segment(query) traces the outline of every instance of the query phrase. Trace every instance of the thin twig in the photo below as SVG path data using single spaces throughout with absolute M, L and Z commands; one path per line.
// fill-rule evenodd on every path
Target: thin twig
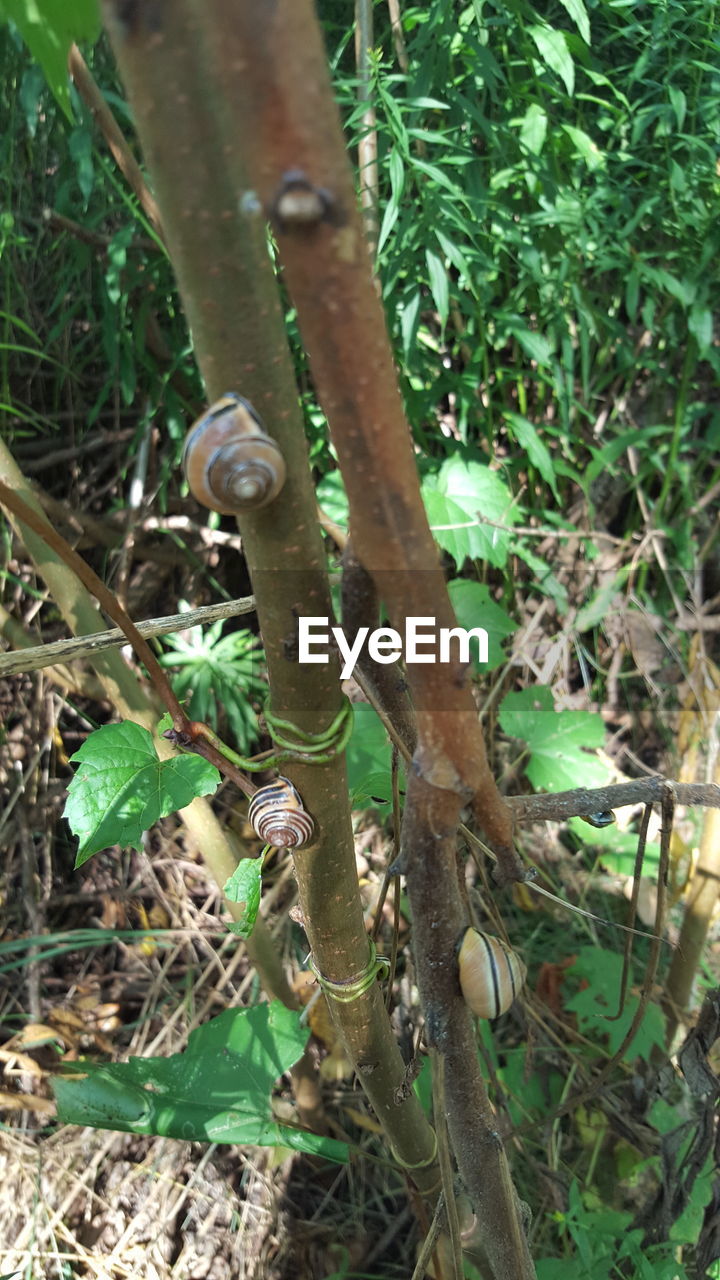
M 132 189 L 158 237 L 164 244 L 164 235 L 158 205 L 148 187 L 141 169 L 134 157 L 106 101 L 92 75 L 77 45 L 72 44 L 68 56 L 68 68 L 77 89 L 95 119 L 119 168 Z
M 528 823 L 549 820 L 563 821 L 574 816 L 584 816 L 626 806 L 661 802 L 670 779 L 658 776 L 592 789 L 581 788 L 544 795 L 506 797 L 506 802 L 512 811 L 515 822 Z M 720 807 L 720 784 L 682 784 L 673 782 L 676 805 Z
M 89 657 L 104 649 L 121 646 L 127 643 L 127 638 L 119 627 L 92 635 L 62 640 L 16 652 L 0 655 L 0 677 L 18 674 L 47 667 L 59 661 L 66 661 Z M 255 607 L 254 597 L 250 596 L 211 606 L 202 607 L 188 612 L 156 618 L 135 624 L 140 635 L 146 638 L 173 633 L 198 625 L 205 625 L 220 619 L 253 612 Z
M 27 503 L 4 482 L 0 481 L 0 500 L 18 519 L 29 527 L 75 574 L 86 589 L 93 594 L 104 611 L 120 626 L 139 659 L 144 663 L 158 695 L 171 715 L 176 728 L 188 725 L 188 719 L 171 687 L 168 679 L 146 641 L 138 631 L 113 594 L 91 568 L 52 527 L 44 518 L 39 516 Z

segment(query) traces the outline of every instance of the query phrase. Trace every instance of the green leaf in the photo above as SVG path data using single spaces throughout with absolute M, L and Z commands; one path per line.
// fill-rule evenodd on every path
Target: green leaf
M 588 134 L 580 128 L 567 124 L 562 124 L 561 128 L 571 140 L 577 153 L 585 163 L 590 171 L 602 168 L 606 162 L 604 154 Z
M 547 134 L 548 116 L 544 109 L 537 103 L 532 103 L 521 122 L 520 137 L 521 144 L 533 155 L 539 155 L 543 148 Z
M 507 339 L 507 334 L 514 336 L 530 359 L 534 360 L 541 366 L 546 366 L 552 363 L 553 347 L 549 340 L 541 334 L 528 328 L 526 324 L 517 316 L 506 312 L 498 311 L 495 318 L 500 342 L 504 344 Z
M 679 279 L 670 272 L 664 269 L 649 269 L 645 267 L 646 274 L 653 278 L 684 306 L 690 307 L 694 301 L 697 290 L 695 282 L 690 279 Z
M 561 0 L 561 2 L 570 16 L 576 24 L 583 39 L 587 44 L 591 43 L 590 23 L 587 11 L 583 0 Z
M 537 790 L 557 791 L 585 786 L 589 787 L 605 785 L 609 779 L 610 769 L 595 756 L 594 751 L 603 745 L 606 736 L 602 716 L 587 712 L 554 710 L 552 692 L 545 686 L 506 695 L 499 711 L 499 722 L 504 732 L 526 742 L 531 757 L 524 772 Z
M 587 981 L 589 986 L 564 1002 L 567 1010 L 576 1013 L 580 1030 L 596 1039 L 599 1033 L 607 1037 L 611 1054 L 620 1047 L 639 1005 L 638 997 L 627 996 L 622 1013 L 618 1019 L 610 1021 L 609 1017 L 618 1012 L 623 962 L 622 955 L 598 947 L 589 946 L 581 948 L 569 972 L 574 977 Z M 629 1062 L 639 1056 L 648 1062 L 655 1046 L 664 1048 L 664 1025 L 661 1010 L 657 1004 L 650 1003 L 646 1009 L 644 1018 L 624 1055 L 624 1060 Z
M 590 445 L 592 460 L 585 470 L 584 482 L 587 486 L 603 472 L 608 469 L 633 446 L 647 445 L 649 439 L 656 439 L 661 440 L 667 429 L 663 426 L 649 426 L 644 428 L 638 428 L 622 432 L 601 449 L 597 450 Z
M 551 489 L 556 500 L 560 502 L 555 473 L 551 456 L 545 444 L 540 438 L 537 429 L 530 421 L 518 414 L 506 411 L 504 418 L 510 429 L 511 433 L 528 455 L 529 462 L 534 466 Z
M 336 469 L 325 474 L 317 486 L 316 494 L 318 502 L 330 519 L 342 526 L 347 527 L 349 520 L 349 506 L 346 492 L 340 470 Z
M 426 249 L 426 260 L 431 293 L 442 325 L 446 325 L 448 314 L 449 302 L 448 278 L 444 263 L 432 250 Z
M 201 756 L 185 755 L 160 761 L 150 733 L 140 725 L 127 721 L 106 726 L 90 734 L 85 743 L 70 759 L 81 764 L 69 787 L 64 816 L 79 839 L 76 867 L 80 866 L 96 852 L 115 844 L 140 849 L 142 834 L 158 819 L 186 806 L 196 797 L 212 793 L 220 782 L 219 772 Z
M 229 726 L 235 747 L 241 754 L 249 754 L 251 746 L 257 738 L 257 719 L 252 704 L 253 699 L 262 700 L 266 693 L 266 686 L 261 676 L 262 652 L 254 635 L 246 629 L 221 634 L 226 624 L 221 620 L 205 628 L 199 625 L 188 628 L 186 633 L 165 636 L 164 642 L 171 652 L 161 655 L 160 662 L 165 668 L 179 668 L 179 672 L 172 677 L 173 688 L 179 699 L 187 701 L 186 710 L 191 719 L 207 722 L 223 734 L 220 724 L 221 718 Z M 186 602 L 181 601 L 179 607 L 188 609 Z
M 257 917 L 260 903 L 262 886 L 262 857 L 241 859 L 235 870 L 224 886 L 223 893 L 228 900 L 234 903 L 245 903 L 245 911 L 241 920 L 229 922 L 227 926 L 230 932 L 246 940 L 251 936 Z
M 387 734 L 382 723 L 373 708 L 368 703 L 357 703 L 354 707 L 353 731 L 347 749 L 347 761 L 348 783 L 354 808 L 377 807 L 391 801 L 391 748 Z
M 505 639 L 517 630 L 517 625 L 491 597 L 489 589 L 486 585 L 464 579 L 453 579 L 447 587 L 459 625 L 469 630 L 481 626 L 488 632 L 488 662 L 482 664 L 481 671 L 495 670 L 508 660 L 501 646 Z M 471 652 L 476 665 L 477 640 L 471 639 Z
M 630 566 L 622 566 L 610 581 L 603 584 L 595 593 L 589 602 L 579 609 L 575 621 L 576 630 L 580 633 L 600 625 L 608 615 L 612 602 L 625 583 L 630 572 Z
M 403 160 L 398 148 L 394 147 L 391 153 L 388 166 L 391 186 L 391 194 L 385 208 L 378 239 L 377 254 L 380 254 L 389 236 L 397 221 L 400 211 L 400 204 L 405 182 L 405 176 Z
M 399 317 L 404 353 L 406 358 L 415 345 L 419 320 L 419 316 L 422 299 L 420 289 L 415 289 L 411 295 L 399 306 Z
M 199 1141 L 288 1147 L 340 1162 L 348 1160 L 347 1144 L 275 1123 L 269 1097 L 275 1080 L 299 1060 L 310 1032 L 300 1024 L 300 1015 L 275 1002 L 248 1009 L 229 1009 L 190 1034 L 186 1051 L 163 1058 L 132 1058 L 122 1064 L 67 1063 L 64 1073 L 51 1081 L 61 1123 Z
M 78 183 L 86 207 L 93 192 L 95 181 L 93 158 L 93 138 L 89 130 L 84 127 L 77 127 L 70 134 L 68 140 L 68 149 L 75 163 Z M 112 281 L 112 289 L 107 289 L 111 302 L 117 303 L 123 294 L 118 286 L 119 278 L 125 267 L 127 255 L 126 242 L 131 237 L 133 228 L 128 227 L 112 239 L 107 251 L 108 265 L 107 282 Z
M 560 614 L 565 615 L 568 610 L 568 602 L 567 589 L 559 580 L 547 562 L 539 556 L 521 539 L 517 538 L 511 542 L 511 552 L 529 566 L 533 574 L 534 580 L 534 589 L 547 596 L 554 601 Z
M 683 90 L 671 84 L 668 88 L 668 94 L 674 110 L 677 122 L 677 126 L 678 132 L 682 130 L 687 111 L 687 100 L 686 95 Z
M 100 32 L 100 18 L 97 0 L 33 0 L 0 0 L 0 17 L 11 20 L 15 24 L 33 56 L 40 64 L 52 91 L 68 119 L 72 120 L 67 62 L 70 45 L 77 41 L 96 41 Z
M 688 327 L 690 332 L 696 340 L 698 345 L 698 353 L 701 358 L 705 358 L 712 345 L 713 337 L 713 316 L 710 309 L 696 304 L 691 307 L 688 317 Z
M 539 55 L 548 68 L 558 74 L 563 81 L 568 94 L 572 96 L 574 89 L 574 64 L 568 48 L 566 36 L 564 32 L 554 29 L 547 24 L 543 23 L 528 28 L 528 32 L 536 45 Z
M 498 473 L 483 465 L 455 455 L 446 460 L 435 477 L 430 478 L 423 483 L 422 492 L 431 529 L 439 545 L 450 553 L 460 567 L 467 557 L 487 560 L 500 569 L 506 564 L 509 535 L 508 529 L 481 523 L 482 517 L 497 524 L 511 526 L 517 517 L 510 492 Z

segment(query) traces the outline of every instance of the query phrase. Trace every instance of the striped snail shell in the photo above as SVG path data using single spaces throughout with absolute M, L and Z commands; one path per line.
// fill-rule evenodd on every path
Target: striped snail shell
M 526 967 L 518 955 L 499 938 L 469 927 L 464 933 L 458 954 L 459 978 L 463 997 L 473 1013 L 479 1017 L 494 1019 L 509 1009 L 524 984 L 527 972 Z
M 271 783 L 257 790 L 252 796 L 248 811 L 248 820 L 261 840 L 265 843 L 278 848 L 298 848 L 310 842 L 314 833 L 314 821 L 305 809 L 299 794 L 291 782 L 286 777 L 279 777 Z
M 183 464 L 189 487 L 194 497 L 206 507 L 222 514 L 235 514 L 265 506 L 277 497 L 286 479 L 286 466 L 278 445 L 266 432 L 262 422 L 252 405 L 236 393 L 230 392 L 219 399 L 194 424 L 188 434 L 183 451 Z

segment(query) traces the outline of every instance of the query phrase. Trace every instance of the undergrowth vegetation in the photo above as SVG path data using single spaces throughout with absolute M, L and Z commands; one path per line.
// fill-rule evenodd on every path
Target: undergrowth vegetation
M 720 32 L 715 5 L 699 0 L 509 2 L 440 0 L 402 8 L 402 33 L 393 32 L 386 5 L 376 3 L 371 75 L 379 166 L 377 270 L 428 512 L 460 625 L 488 629 L 488 658 L 472 667 L 493 768 L 503 793 L 550 792 L 660 773 L 687 782 L 719 780 L 705 762 L 719 706 L 717 600 L 720 589 L 720 349 L 716 319 L 720 269 Z M 0 215 L 0 401 L 3 438 L 27 476 L 39 483 L 49 514 L 139 619 L 249 593 L 231 521 L 200 517 L 180 475 L 182 440 L 205 399 L 167 253 L 73 87 L 66 113 L 12 24 L 1 31 L 3 211 Z M 718 1196 L 712 1150 L 694 1145 L 692 1100 L 645 1097 L 644 1079 L 666 1036 L 656 998 L 621 1063 L 639 1112 L 613 1094 L 610 1118 L 589 1096 L 567 1114 L 568 1089 L 621 1045 L 638 1005 L 649 941 L 635 938 L 632 992 L 619 1011 L 622 935 L 544 902 L 519 885 L 502 900 L 502 915 L 530 970 L 528 1005 L 479 1041 L 521 1194 L 534 1208 L 532 1244 L 540 1278 L 720 1276 L 702 1226 Z M 47 1073 L 56 1041 L 70 1058 L 178 1051 L 186 1034 L 255 981 L 218 925 L 220 899 L 165 817 L 142 853 L 98 855 L 79 880 L 60 812 L 72 772 L 67 758 L 112 711 L 82 688 L 41 715 L 38 675 L 1 683 L 3 786 L 27 769 L 34 795 L 5 826 L 2 1037 Z M 271 1270 L 252 1272 L 247 1248 L 238 1259 L 233 1216 L 246 1210 L 244 1181 L 224 1171 L 227 1212 L 218 1275 L 368 1275 L 384 1280 L 410 1272 L 389 1224 L 405 1203 L 405 1188 L 385 1172 L 367 1165 L 328 1214 L 328 1242 L 280 1240 Z M 205 720 L 244 754 L 267 746 L 257 725 L 266 689 L 259 639 L 236 619 L 155 642 L 193 719 Z M 639 812 L 625 809 L 618 825 L 591 828 L 581 820 L 519 828 L 519 847 L 545 887 L 612 921 L 626 918 L 614 890 L 632 877 Z M 393 782 L 389 742 L 373 709 L 359 702 L 348 757 L 362 891 L 372 918 L 391 849 Z M 9 1119 L 1 1142 L 18 1167 L 0 1204 L 10 1264 L 37 1278 L 78 1275 L 89 1265 L 78 1215 L 60 1248 L 41 1213 L 32 1233 L 15 1216 L 35 1195 L 34 1138 L 47 1139 L 42 1106 L 23 1136 Z M 15 620 L 39 643 L 62 633 L 51 601 L 35 614 L 40 588 L 22 548 L 4 529 L 0 627 L 16 648 Z M 287 318 L 320 506 L 332 521 L 347 523 L 347 500 L 289 304 Z M 349 145 L 354 155 L 362 130 L 348 5 L 318 3 Z M 315 1047 L 336 1082 L 337 1134 L 374 1154 L 372 1124 L 358 1119 L 341 1049 L 316 1016 Z M 176 1225 L 153 1236 L 154 1207 L 137 1231 L 157 1275 L 204 1275 L 197 1221 L 180 1249 Z M 701 818 L 684 812 L 673 836 L 670 940 L 676 940 Z M 132 138 L 132 121 L 104 36 L 85 55 L 121 130 Z M 286 912 L 294 902 L 287 873 L 272 859 L 264 869 L 265 892 Z M 327 1184 L 313 1177 L 295 1194 L 299 1217 L 324 1212 Z M 653 928 L 658 826 L 652 827 L 647 855 L 648 898 L 639 928 Z M 302 968 L 303 937 L 286 914 L 281 935 L 286 956 Z M 706 953 L 693 1005 L 718 975 L 717 941 Z M 141 941 L 124 930 L 173 927 L 198 936 Z M 126 1163 L 155 1158 L 150 1138 L 133 1138 Z M 92 1210 L 110 1254 L 123 1232 Z M 489 879 L 467 872 L 472 899 L 492 897 Z M 174 1178 L 192 1184 L 188 1151 L 172 1157 Z M 246 1162 L 255 1192 L 277 1172 Z M 283 1237 L 278 1181 L 267 1218 Z M 237 838 L 249 836 L 242 818 L 222 801 Z M 121 1274 L 103 1261 L 104 1244 L 91 1264 L 99 1276 Z M 368 1242 L 387 1233 L 387 1250 L 375 1262 Z M 188 1086 L 193 1106 L 208 1093 L 205 1079 Z M 401 1002 L 412 1001 L 412 969 L 406 970 Z M 395 919 L 407 938 L 406 902 Z M 27 865 L 27 831 L 38 845 Z

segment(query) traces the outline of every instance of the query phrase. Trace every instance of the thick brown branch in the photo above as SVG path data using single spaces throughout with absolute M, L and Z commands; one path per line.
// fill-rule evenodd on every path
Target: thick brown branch
M 104 6 L 158 200 L 197 356 L 210 399 L 234 389 L 251 400 L 284 453 L 288 477 L 279 499 L 266 508 L 243 515 L 241 524 L 268 664 L 273 712 L 308 733 L 328 727 L 342 706 L 336 663 L 300 669 L 297 657 L 297 619 L 300 614 L 330 615 L 332 608 L 297 395 L 259 203 L 245 170 L 244 147 L 253 138 L 261 113 L 274 98 L 277 86 L 263 83 L 240 115 L 233 94 L 243 69 L 227 53 L 244 7 L 259 14 L 265 6 L 230 4 L 227 9 L 188 0 L 128 6 L 117 0 Z M 307 934 L 318 969 L 330 979 L 342 981 L 364 969 L 369 955 L 359 895 L 343 758 L 336 757 L 318 765 L 292 764 L 286 768 L 317 824 L 317 840 L 297 854 L 295 866 Z M 393 1038 L 378 983 L 352 1003 L 339 1005 L 335 1013 L 363 1085 L 400 1158 L 412 1169 L 416 1183 L 434 1202 L 437 1173 L 433 1158 L 433 1134 L 414 1094 L 396 1102 L 405 1067 Z
M 274 221 L 287 284 L 295 302 L 315 381 L 336 444 L 350 502 L 353 538 L 357 555 L 374 579 L 396 625 L 409 617 L 431 617 L 438 628 L 456 625 L 421 498 L 410 436 L 403 411 L 382 306 L 376 292 L 343 136 L 329 81 L 324 50 L 310 0 L 281 0 L 271 6 L 215 0 L 208 6 L 224 36 L 218 51 L 218 73 L 230 94 L 234 118 L 254 120 L 246 140 L 249 186 L 246 203 L 255 191 Z M 461 806 L 477 794 L 477 817 L 501 856 L 512 847 L 512 820 L 490 773 L 474 702 L 460 661 L 408 666 L 418 723 L 417 769 L 433 785 L 453 789 Z M 314 223 L 289 224 L 282 213 L 284 184 L 299 172 L 327 203 L 327 215 Z

